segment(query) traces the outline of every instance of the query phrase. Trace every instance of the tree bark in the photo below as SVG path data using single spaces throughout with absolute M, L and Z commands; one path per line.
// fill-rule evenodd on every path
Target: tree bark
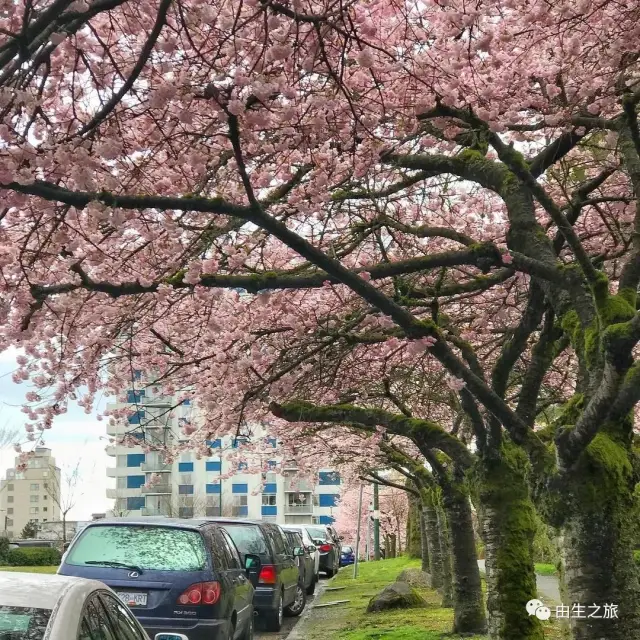
M 429 574 L 430 570 L 429 553 L 428 548 L 427 533 L 424 510 L 421 508 L 419 515 L 421 546 L 421 570 Z
M 410 495 L 409 502 L 409 516 L 407 520 L 407 551 L 409 556 L 413 558 L 417 558 L 421 557 L 421 531 L 420 527 L 421 507 L 419 501 L 414 497 Z
M 453 633 L 463 633 L 483 634 L 488 631 L 475 543 L 471 506 L 468 494 L 458 483 L 443 489 L 443 503 L 448 519 L 451 544 L 453 583 L 454 619 Z
M 451 558 L 451 546 L 449 532 L 449 527 L 445 512 L 440 504 L 436 508 L 439 536 L 442 561 L 442 570 L 443 582 L 441 590 L 442 596 L 442 601 L 441 606 L 447 608 L 453 607 L 454 600 L 453 595 L 452 563 Z
M 568 514 L 563 523 L 563 552 L 562 565 L 568 601 L 564 603 L 571 607 L 570 625 L 572 638 L 576 640 L 640 640 L 640 591 L 637 567 L 633 559 L 635 502 L 634 491 L 636 478 L 633 472 L 631 449 L 617 438 L 606 433 L 600 433 L 587 448 L 576 465 L 562 504 L 566 504 Z
M 437 513 L 431 497 L 424 498 L 423 509 L 425 526 L 431 578 L 431 587 L 435 589 L 441 589 L 443 585 L 443 563 L 438 525 Z
M 544 636 L 540 621 L 534 616 L 528 615 L 525 606 L 528 601 L 537 597 L 533 552 L 533 540 L 535 532 L 534 510 L 524 472 L 527 467 L 527 459 L 522 451 L 510 445 L 499 459 L 480 462 L 479 482 L 478 490 L 484 532 L 487 593 L 488 629 L 491 640 L 542 640 Z

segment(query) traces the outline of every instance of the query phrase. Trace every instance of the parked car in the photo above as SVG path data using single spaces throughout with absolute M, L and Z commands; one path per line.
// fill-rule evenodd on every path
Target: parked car
M 308 553 L 310 553 L 314 560 L 314 582 L 313 591 L 308 591 L 308 595 L 311 595 L 315 589 L 315 584 L 319 581 L 320 561 L 320 552 L 317 546 L 316 546 L 305 525 L 286 524 L 285 529 L 291 531 L 298 531 L 302 536 L 305 548 Z
M 315 591 L 316 580 L 315 567 L 315 559 L 307 550 L 303 541 L 302 535 L 299 531 L 290 529 L 287 527 L 282 528 L 290 544 L 294 549 L 300 549 L 304 552 L 301 554 L 296 553 L 296 560 L 298 565 L 301 583 L 307 595 L 312 595 Z
M 123 602 L 129 606 L 140 623 L 150 635 L 161 633 L 183 634 L 189 640 L 252 640 L 254 627 L 253 604 L 253 587 L 244 564 L 232 540 L 221 526 L 202 520 L 182 520 L 166 518 L 142 519 L 117 518 L 97 521 L 88 525 L 68 548 L 57 574 L 99 580 L 112 588 Z M 255 557 L 246 559 L 250 565 L 260 560 Z
M 341 547 L 340 558 L 340 566 L 345 566 L 350 565 L 355 563 L 355 554 L 353 548 L 345 545 Z
M 337 572 L 339 568 L 340 552 L 340 541 L 332 528 L 325 525 L 306 525 L 307 530 L 317 546 L 320 553 L 320 570 L 325 572 L 328 577 L 334 576 Z
M 294 554 L 294 550 L 290 548 L 284 532 L 277 524 L 251 520 L 216 518 L 209 520 L 219 524 L 227 531 L 243 557 L 256 556 L 260 561 L 251 567 L 249 575 L 255 590 L 253 598 L 253 604 L 260 620 L 269 631 L 279 631 L 282 625 L 284 615 L 299 615 L 306 604 L 306 595 L 298 580 L 299 573 Z M 300 609 L 298 600 L 301 596 L 305 602 Z
M 11 640 L 35 640 L 43 638 L 50 640 L 89 640 L 101 638 L 113 638 L 119 640 L 149 640 L 149 637 L 137 620 L 111 589 L 99 581 L 64 576 L 18 572 L 14 573 L 0 573 L 0 638 Z M 187 640 L 187 637 L 158 633 L 153 640 Z

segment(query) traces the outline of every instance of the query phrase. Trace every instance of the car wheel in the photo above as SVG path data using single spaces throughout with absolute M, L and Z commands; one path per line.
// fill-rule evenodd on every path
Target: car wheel
M 306 593 L 301 583 L 297 583 L 295 598 L 292 604 L 287 607 L 284 611 L 286 615 L 291 617 L 295 617 L 300 615 L 304 609 L 306 604 Z
M 241 640 L 254 640 L 254 616 L 252 612 L 249 620 L 247 624 L 244 632 L 240 639 Z
M 314 575 L 310 585 L 307 587 L 306 592 L 307 595 L 313 595 L 315 591 L 317 579 L 317 575 Z
M 283 609 L 282 594 L 280 594 L 276 607 L 276 608 L 265 613 L 264 618 L 264 624 L 267 631 L 272 631 L 277 632 L 281 629 L 283 621 Z
M 332 578 L 335 574 L 336 573 L 335 570 L 331 569 L 327 569 L 325 573 L 328 578 Z

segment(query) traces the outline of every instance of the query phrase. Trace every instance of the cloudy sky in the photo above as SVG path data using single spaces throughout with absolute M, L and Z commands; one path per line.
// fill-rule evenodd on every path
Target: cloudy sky
M 72 405 L 67 414 L 58 417 L 47 435 L 45 445 L 52 449 L 57 464 L 62 470 L 63 475 L 73 469 L 79 460 L 80 481 L 74 495 L 75 505 L 69 515 L 70 520 L 89 520 L 92 513 L 103 512 L 111 507 L 113 501 L 106 498 L 106 486 L 114 486 L 113 480 L 106 477 L 106 466 L 115 466 L 115 460 L 106 456 L 105 449 L 107 443 L 106 422 L 97 422 L 96 413 L 86 414 L 82 408 Z M 25 384 L 16 385 L 12 380 L 12 372 L 16 369 L 15 351 L 0 352 L 0 427 L 19 428 L 20 438 L 24 442 L 24 427 L 25 417 L 20 409 L 29 386 Z M 14 465 L 15 453 L 12 446 L 0 451 L 0 474 L 4 478 L 7 469 Z M 104 408 L 104 401 L 99 406 L 100 410 Z

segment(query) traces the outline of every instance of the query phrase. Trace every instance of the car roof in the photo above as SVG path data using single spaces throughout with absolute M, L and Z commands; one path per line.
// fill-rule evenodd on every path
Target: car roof
M 272 525 L 281 526 L 276 524 L 278 523 L 267 522 L 260 520 L 246 519 L 242 519 L 227 517 L 217 517 L 213 518 L 207 518 L 206 522 L 216 523 L 223 524 L 248 524 L 261 526 L 266 525 Z
M 0 606 L 30 607 L 53 610 L 61 598 L 66 595 L 74 600 L 83 594 L 99 589 L 106 589 L 105 585 L 98 581 L 75 577 L 46 574 L 15 572 L 0 572 Z
M 183 519 L 160 516 L 147 516 L 143 517 L 123 517 L 105 518 L 88 524 L 82 531 L 99 526 L 111 525 L 160 526 L 187 529 L 198 529 L 212 522 L 208 519 Z

